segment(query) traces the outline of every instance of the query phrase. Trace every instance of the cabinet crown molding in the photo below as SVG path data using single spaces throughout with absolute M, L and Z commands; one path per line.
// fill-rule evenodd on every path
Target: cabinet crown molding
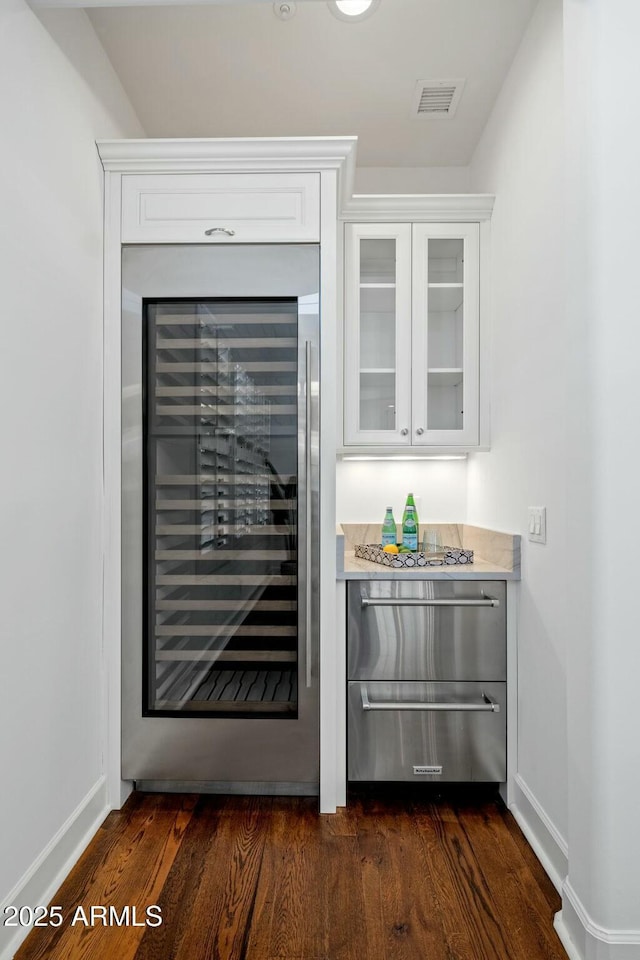
M 490 220 L 495 199 L 494 195 L 488 194 L 394 194 L 366 195 L 353 195 L 341 208 L 340 219 L 348 221 L 371 222 L 382 222 L 410 220 L 414 222 L 477 222 Z
M 189 138 L 100 140 L 96 142 L 98 153 L 105 171 L 117 173 L 153 174 L 158 173 L 273 172 L 337 170 L 339 182 L 339 209 L 343 208 L 352 193 L 354 178 L 357 137 L 247 138 Z

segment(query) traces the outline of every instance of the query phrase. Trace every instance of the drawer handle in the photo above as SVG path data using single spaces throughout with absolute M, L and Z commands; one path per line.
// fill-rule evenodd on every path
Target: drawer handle
M 477 703 L 453 702 L 423 702 L 401 701 L 397 702 L 387 701 L 370 701 L 366 684 L 361 684 L 360 688 L 363 711 L 381 710 L 441 711 L 500 712 L 500 706 L 495 699 L 484 693 L 482 694 L 483 700 Z
M 451 607 L 455 606 L 466 607 L 500 607 L 500 601 L 496 598 L 460 599 L 439 599 L 387 598 L 370 598 L 362 595 L 361 600 L 362 608 L 373 606 L 442 606 Z
M 216 227 L 205 230 L 205 236 L 211 236 L 217 233 L 223 233 L 229 236 L 235 236 L 235 231 L 232 229 L 224 227 Z

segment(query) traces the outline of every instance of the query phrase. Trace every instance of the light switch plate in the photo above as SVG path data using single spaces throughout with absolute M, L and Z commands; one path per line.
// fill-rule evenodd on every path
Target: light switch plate
M 529 541 L 541 543 L 546 543 L 546 507 L 528 507 L 528 537 Z

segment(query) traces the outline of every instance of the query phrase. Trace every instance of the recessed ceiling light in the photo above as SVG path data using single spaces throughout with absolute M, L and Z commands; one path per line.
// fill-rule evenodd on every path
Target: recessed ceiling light
M 363 20 L 372 14 L 379 4 L 380 0 L 329 0 L 328 5 L 329 9 L 333 15 L 342 20 L 353 22 Z

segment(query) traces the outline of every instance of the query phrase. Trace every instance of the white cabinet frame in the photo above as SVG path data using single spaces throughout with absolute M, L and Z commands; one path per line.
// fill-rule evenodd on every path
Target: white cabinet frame
M 337 395 L 328 385 L 338 378 L 337 362 L 338 352 L 337 319 L 340 239 L 337 234 L 337 212 L 350 196 L 355 164 L 355 137 L 324 138 L 263 139 L 123 140 L 98 142 L 98 152 L 105 172 L 104 313 L 104 354 L 103 591 L 104 761 L 109 807 L 119 809 L 131 790 L 131 782 L 121 780 L 121 591 L 122 571 L 121 548 L 122 501 L 121 452 L 121 302 L 122 188 L 124 178 L 131 175 L 238 173 L 266 174 L 315 173 L 320 176 L 320 206 L 322 330 L 319 365 L 328 387 L 321 392 L 320 479 L 320 581 L 323 585 L 320 603 L 320 811 L 327 814 L 345 803 L 345 783 L 340 758 L 343 753 L 341 715 L 345 675 L 344 637 L 335 632 L 335 462 L 337 442 Z M 175 235 L 175 243 L 185 239 Z

